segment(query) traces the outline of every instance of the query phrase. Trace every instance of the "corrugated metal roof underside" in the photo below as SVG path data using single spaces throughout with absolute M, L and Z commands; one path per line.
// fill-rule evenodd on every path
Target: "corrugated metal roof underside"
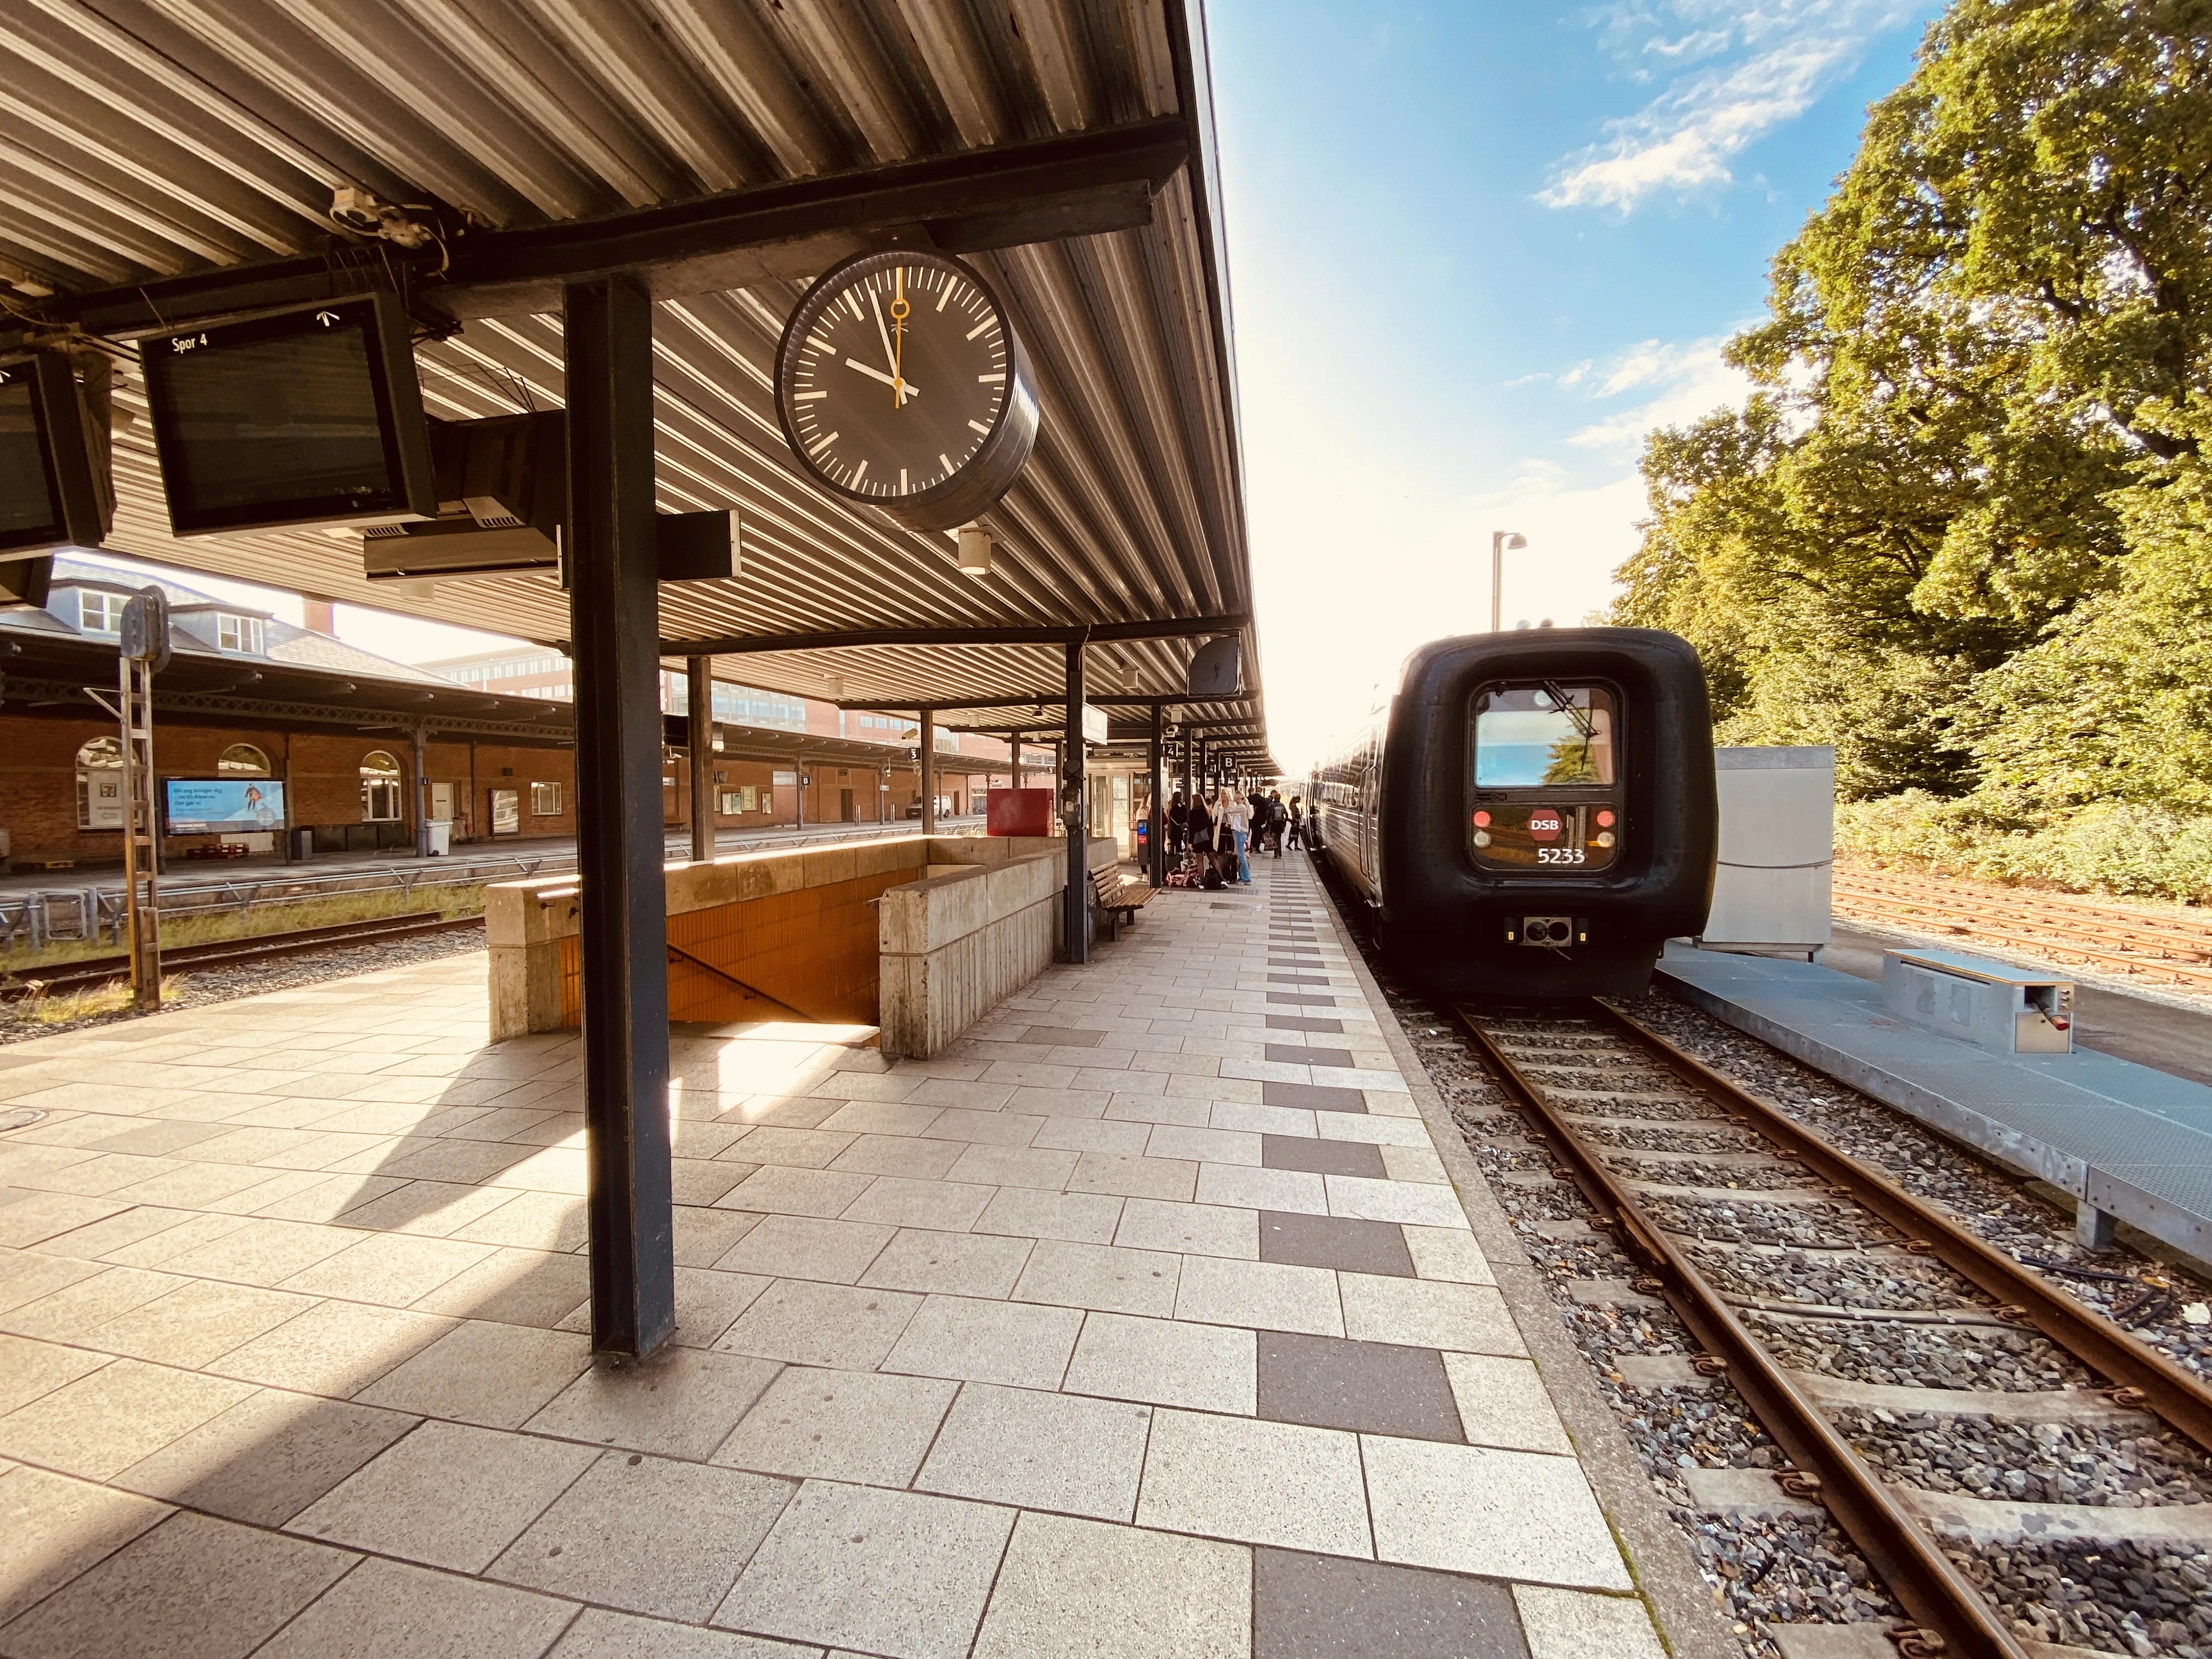
M 853 0 L 842 5 L 699 0 L 20 0 L 0 14 L 0 258 L 63 289 L 108 286 L 324 246 L 332 190 L 356 185 L 401 204 L 433 198 L 495 229 L 546 223 L 790 179 L 1170 115 L 1178 106 L 1164 0 Z M 970 256 L 1000 289 L 1032 354 L 1045 414 L 1024 477 L 986 520 L 999 544 L 989 576 L 962 575 L 949 537 L 918 535 L 823 496 L 795 475 L 769 395 L 775 343 L 799 289 L 781 283 L 662 303 L 656 324 L 659 497 L 666 510 L 738 507 L 744 519 L 743 578 L 663 590 L 664 638 L 893 628 L 1079 625 L 1249 611 L 1251 605 L 1232 403 L 1215 350 L 1229 321 L 1209 277 L 1188 167 L 1160 192 L 1150 227 Z M 146 428 L 119 419 L 115 450 L 119 513 L 111 549 L 242 579 L 548 641 L 567 635 L 566 601 L 550 575 L 473 579 L 405 598 L 364 580 L 356 542 L 318 532 L 172 539 Z M 763 658 L 722 672 L 814 696 L 951 698 L 1052 689 L 1062 678 L 1057 647 L 821 650 Z M 563 394 L 558 318 L 483 319 L 417 354 L 431 412 L 454 417 L 558 405 Z M 1113 690 L 1174 691 L 1189 644 L 1120 645 Z M 118 416 L 144 407 L 125 384 Z

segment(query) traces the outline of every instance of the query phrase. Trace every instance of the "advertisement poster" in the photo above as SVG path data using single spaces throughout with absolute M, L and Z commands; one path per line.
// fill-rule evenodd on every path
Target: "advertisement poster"
M 170 779 L 163 781 L 167 833 L 173 835 L 270 832 L 284 827 L 283 782 L 265 778 Z

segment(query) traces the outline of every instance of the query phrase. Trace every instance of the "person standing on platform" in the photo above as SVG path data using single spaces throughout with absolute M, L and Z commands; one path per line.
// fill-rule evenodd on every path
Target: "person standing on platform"
M 1286 823 L 1286 813 L 1279 790 L 1269 790 L 1267 799 L 1268 817 L 1267 838 L 1272 845 L 1274 857 L 1279 860 L 1283 857 Z
M 1294 794 L 1289 804 L 1286 840 L 1291 848 L 1301 848 L 1304 823 L 1302 797 Z
M 1182 791 L 1177 790 L 1172 795 L 1165 814 L 1167 829 L 1169 854 L 1179 865 L 1188 844 L 1188 808 Z
M 1201 793 L 1194 793 L 1187 810 L 1186 824 L 1190 848 L 1202 860 L 1211 856 L 1213 848 L 1215 827 L 1212 817 Z
M 1247 851 L 1252 818 L 1250 810 L 1244 799 L 1224 788 L 1216 817 L 1232 834 L 1237 881 L 1243 884 L 1250 884 L 1251 878 Z M 1225 845 L 1221 850 L 1227 852 L 1231 848 Z

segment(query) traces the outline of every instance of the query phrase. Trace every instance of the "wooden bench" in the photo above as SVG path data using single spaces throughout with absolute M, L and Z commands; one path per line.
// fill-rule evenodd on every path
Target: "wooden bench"
M 1156 891 L 1146 880 L 1123 881 L 1108 869 L 1093 870 L 1091 878 L 1098 909 L 1108 917 L 1108 939 L 1117 939 L 1119 926 L 1125 921 L 1133 926 L 1137 912 L 1151 901 Z

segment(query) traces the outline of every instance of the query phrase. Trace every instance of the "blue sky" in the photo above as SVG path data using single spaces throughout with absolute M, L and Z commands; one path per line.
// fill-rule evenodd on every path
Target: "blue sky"
M 1407 652 L 1423 641 L 1487 627 L 1490 533 L 1518 530 L 1531 545 L 1508 556 L 1504 618 L 1574 622 L 1605 605 L 1644 507 L 1636 459 L 1647 430 L 1696 418 L 1743 391 L 1718 355 L 1727 335 L 1760 315 L 1769 258 L 1822 200 L 1854 153 L 1867 105 L 1899 84 L 1936 5 L 1928 0 L 1647 0 L 1596 5 L 1413 4 L 1390 0 L 1207 0 L 1237 347 L 1248 499 L 1269 719 L 1279 759 L 1299 769 L 1358 720 Z M 486 637 L 348 608 L 339 631 L 371 650 L 412 660 L 476 649 Z M 296 620 L 297 600 L 269 595 L 261 601 Z M 195 577 L 211 592 L 260 592 Z
M 1761 313 L 1768 260 L 1824 198 L 1855 151 L 1866 106 L 1902 82 L 1935 5 L 1910 0 L 1668 0 L 1583 7 L 1213 0 L 1208 5 L 1267 696 L 1278 757 L 1295 768 L 1328 745 L 1420 641 L 1487 627 L 1490 532 L 1516 529 L 1531 544 L 1508 558 L 1504 618 L 1576 622 L 1608 600 L 1611 571 L 1632 550 L 1644 500 L 1635 467 L 1643 434 L 1741 397 L 1741 382 L 1718 358 L 1726 337 Z

